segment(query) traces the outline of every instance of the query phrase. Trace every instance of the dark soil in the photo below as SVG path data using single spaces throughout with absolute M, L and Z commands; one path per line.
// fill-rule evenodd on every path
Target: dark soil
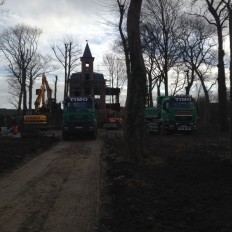
M 151 136 L 146 139 L 146 156 L 139 162 L 126 161 L 122 157 L 120 138 L 116 137 L 112 138 L 105 138 L 106 151 L 103 157 L 106 177 L 103 185 L 101 217 L 98 232 L 174 232 L 232 232 L 232 164 L 229 158 L 230 153 L 229 144 L 229 137 L 225 135 L 215 137 L 199 135 L 172 135 L 170 136 Z
M 57 141 L 58 139 L 54 137 L 49 137 L 27 138 L 16 138 L 0 137 L 0 174 L 18 167 L 18 166 L 39 154 L 42 151 L 47 149 Z
M 114 131 L 111 136 L 105 136 L 105 146 L 102 165 L 104 173 L 104 178 L 101 205 L 101 217 L 98 230 L 100 232 L 192 232 L 232 232 L 232 164 L 230 159 L 229 136 L 224 135 L 220 136 L 191 135 L 149 136 L 146 140 L 146 156 L 139 162 L 128 161 L 122 158 L 122 147 L 121 140 Z M 40 153 L 41 151 L 46 150 L 56 142 L 57 138 L 50 137 L 32 138 L 4 138 L 0 137 L 0 174 L 18 167 Z

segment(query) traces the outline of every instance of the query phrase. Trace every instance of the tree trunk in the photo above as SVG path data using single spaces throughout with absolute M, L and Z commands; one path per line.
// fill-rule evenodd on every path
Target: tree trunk
M 220 122 L 221 130 L 223 131 L 227 131 L 228 129 L 227 107 L 227 94 L 225 80 L 224 58 L 223 42 L 222 29 L 222 28 L 218 26 L 218 96 L 219 102 L 220 118 Z
M 26 87 L 26 70 L 24 67 L 22 70 L 22 88 L 23 104 L 23 114 L 26 114 L 27 108 L 27 96 L 26 92 L 27 94 Z
M 32 92 L 33 88 L 33 84 L 32 75 L 29 80 L 29 84 L 28 93 L 29 91 L 28 105 L 29 110 L 32 110 L 32 97 L 33 93 Z
M 152 88 L 152 76 L 151 69 L 148 73 L 148 105 L 149 107 L 153 107 L 153 103 Z
M 231 159 L 232 157 L 232 7 L 228 6 L 229 14 L 229 27 L 230 43 L 230 141 L 231 155 Z
M 189 72 L 188 70 L 186 74 L 187 76 L 187 86 L 185 87 L 186 91 L 186 95 L 190 95 L 190 90 L 193 84 L 194 78 L 194 70 L 192 67 L 191 73 L 191 77 L 190 79 Z
M 70 83 L 70 79 L 72 64 L 72 49 L 73 51 L 72 46 L 72 42 L 69 43 L 68 58 L 68 66 L 67 81 L 66 79 L 67 83 L 67 96 L 70 96 L 70 91 L 69 93 L 70 89 L 70 85 L 69 87 Z
M 205 101 L 204 116 L 204 127 L 208 128 L 210 124 L 210 104 L 209 95 L 203 79 L 203 77 L 197 70 L 196 72 L 201 82 L 202 86 L 205 96 Z
M 21 90 L 19 94 L 18 105 L 17 112 L 20 113 L 22 108 L 21 105 L 22 107 L 22 87 Z
M 164 63 L 165 61 L 164 66 L 164 78 L 165 92 L 165 96 L 168 96 L 169 95 L 168 88 L 169 81 L 168 80 L 168 63 L 167 65 L 168 60 L 167 49 L 168 49 L 165 45 L 165 57 L 164 55 L 165 60 Z
M 133 160 L 138 160 L 144 153 L 144 113 L 146 98 L 146 72 L 143 58 L 141 50 L 140 29 L 139 24 L 142 0 L 131 0 L 128 12 L 127 25 L 128 39 L 128 43 L 130 55 L 131 67 L 131 75 L 128 81 L 128 86 L 126 106 L 126 113 L 124 133 L 125 137 L 125 149 L 127 158 Z
M 56 74 L 55 79 L 55 87 L 54 94 L 55 104 L 57 101 L 57 84 L 58 78 Z
M 157 84 L 157 96 L 161 96 L 160 85 L 161 87 L 161 80 L 159 81 L 158 79 Z
M 125 56 L 126 68 L 128 82 L 128 86 L 129 85 L 131 73 L 130 64 L 130 58 L 129 54 L 128 45 L 126 37 L 125 37 L 123 32 L 123 28 L 122 26 L 125 13 L 125 5 L 122 5 L 119 0 L 117 0 L 118 5 L 120 13 L 120 17 L 119 24 L 118 28 L 119 28 L 120 35 L 122 42 L 124 52 Z
M 65 73 L 64 88 L 64 98 L 68 97 L 67 96 L 67 66 L 68 52 L 68 44 L 65 44 L 65 59 L 64 63 Z

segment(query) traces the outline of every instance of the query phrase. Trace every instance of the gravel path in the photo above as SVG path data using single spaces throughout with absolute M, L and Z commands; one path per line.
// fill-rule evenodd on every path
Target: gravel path
M 95 231 L 99 210 L 100 181 L 99 162 L 102 145 L 102 141 L 99 137 L 97 140 L 87 140 L 63 141 L 57 143 L 54 147 L 31 160 L 23 166 L 9 174 L 5 175 L 0 178 L 0 232 L 33 232 L 37 231 L 40 232 L 44 231 L 48 232 L 52 231 L 57 232 L 71 231 L 80 232 L 91 232 Z

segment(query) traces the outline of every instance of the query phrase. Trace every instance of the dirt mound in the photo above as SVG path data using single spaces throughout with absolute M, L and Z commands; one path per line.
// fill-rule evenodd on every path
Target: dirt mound
M 156 136 L 147 138 L 146 155 L 144 159 L 137 163 L 124 160 L 120 156 L 120 138 L 107 138 L 106 143 L 107 151 L 104 157 L 106 168 L 106 177 L 103 195 L 103 201 L 107 194 L 110 200 L 103 202 L 102 209 L 103 214 L 99 226 L 99 232 L 109 231 L 116 232 L 141 231 L 145 232 L 152 231 L 160 232 L 185 231 L 191 232 L 204 231 L 216 232 L 225 231 L 232 231 L 232 223 L 231 219 L 232 215 L 232 164 L 228 157 L 229 153 L 229 141 L 226 137 L 208 138 L 197 135 L 175 135 L 171 136 Z

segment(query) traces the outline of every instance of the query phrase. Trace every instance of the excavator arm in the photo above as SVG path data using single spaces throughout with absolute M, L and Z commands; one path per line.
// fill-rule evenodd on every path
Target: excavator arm
M 45 75 L 43 72 L 42 77 L 42 84 L 40 88 L 39 93 L 34 104 L 35 104 L 35 110 L 38 114 L 40 108 L 40 104 L 42 103 L 42 107 L 48 108 L 51 107 L 52 92 L 52 90 L 49 85 Z M 47 99 L 45 102 L 45 92 L 47 92 Z
M 42 76 L 42 83 L 44 88 L 47 92 L 47 100 L 45 103 L 44 101 L 45 107 L 50 107 L 52 96 L 52 90 L 49 85 L 45 75 L 44 73 Z
M 39 90 L 39 93 L 36 99 L 34 104 L 35 106 L 35 112 L 37 113 L 39 112 L 40 104 L 42 101 L 42 106 L 44 105 L 45 99 L 44 101 L 45 96 L 44 96 L 45 94 L 44 93 L 45 89 L 44 91 L 44 87 L 42 84 Z

